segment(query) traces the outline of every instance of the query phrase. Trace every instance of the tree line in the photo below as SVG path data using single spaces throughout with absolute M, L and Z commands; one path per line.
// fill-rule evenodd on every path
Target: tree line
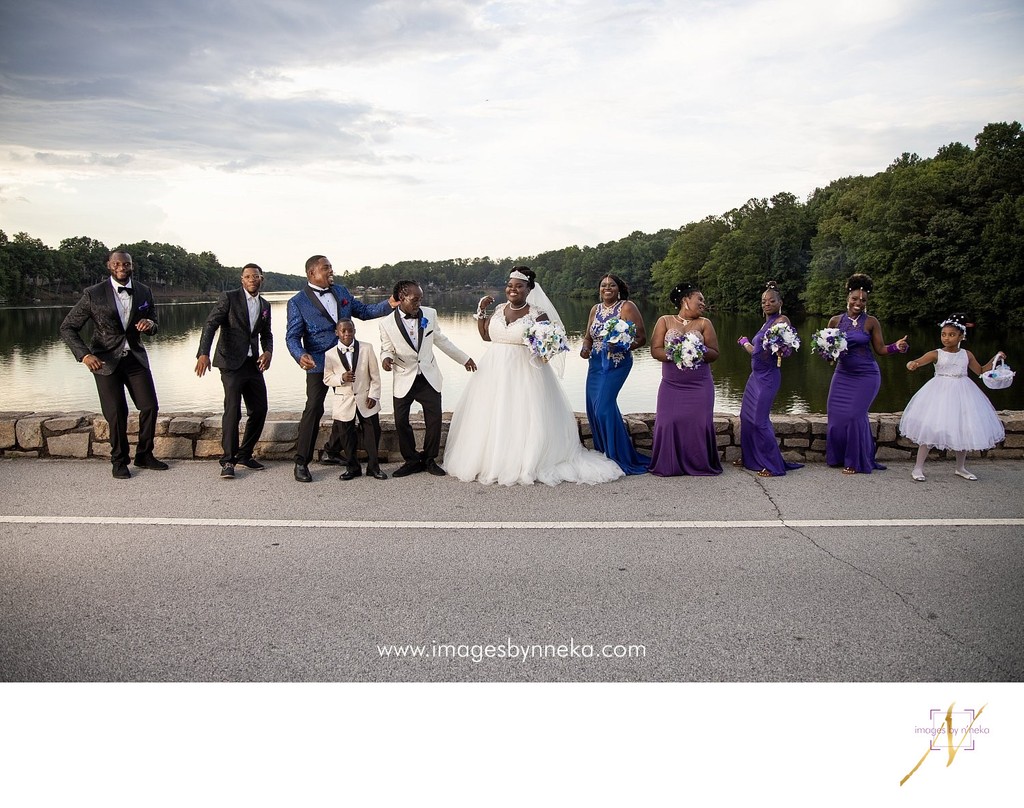
M 40 240 L 22 232 L 9 237 L 0 229 L 0 299 L 12 304 L 38 301 L 61 301 L 77 295 L 82 289 L 107 277 L 106 262 L 111 249 L 99 241 L 85 236 L 63 239 L 57 249 L 50 248 Z M 142 241 L 115 247 L 132 255 L 136 275 L 159 295 L 188 295 L 217 292 L 238 287 L 241 269 L 222 266 L 213 252 L 190 253 L 180 246 L 165 243 Z M 291 290 L 301 287 L 302 279 L 293 275 L 266 272 L 263 291 Z
M 969 312 L 978 322 L 1024 326 L 1024 135 L 1020 122 L 987 124 L 972 147 L 952 142 L 929 159 L 905 152 L 880 173 L 839 178 L 802 200 L 787 192 L 749 201 L 733 210 L 651 234 L 639 232 L 593 247 L 574 246 L 517 258 L 455 258 L 438 261 L 406 261 L 361 269 L 343 276 L 346 285 L 390 289 L 396 280 L 410 277 L 433 289 L 454 290 L 502 287 L 511 266 L 529 264 L 549 294 L 594 298 L 599 278 L 610 273 L 624 278 L 635 296 L 666 300 L 674 285 L 684 280 L 700 286 L 713 310 L 756 313 L 766 280 L 775 280 L 783 294 L 788 312 L 829 315 L 844 308 L 846 278 L 855 271 L 870 274 L 876 283 L 870 306 L 878 315 L 908 322 L 927 322 L 956 310 Z M 107 247 L 89 238 L 66 239 L 56 251 L 20 232 L 10 240 L 0 231 L 0 296 L 16 303 L 41 288 L 77 290 L 103 276 Z M 160 288 L 222 289 L 237 284 L 238 270 L 222 268 L 212 253 L 191 254 L 176 245 L 142 243 L 123 246 L 131 252 L 144 281 Z M 266 290 L 293 289 L 302 283 L 297 277 L 269 272 Z
M 831 315 L 845 307 L 845 280 L 856 271 L 871 275 L 875 283 L 870 308 L 879 315 L 908 322 L 929 322 L 957 310 L 969 312 L 978 322 L 1024 326 L 1024 136 L 1020 122 L 988 124 L 976 137 L 974 149 L 957 142 L 940 148 L 932 159 L 905 152 L 875 176 L 847 176 L 815 190 L 804 202 L 788 192 L 749 201 L 734 210 L 653 234 L 635 232 L 620 240 L 582 248 L 576 246 L 515 259 L 481 258 L 410 262 L 364 269 L 345 277 L 348 283 L 383 286 L 399 275 L 444 288 L 502 285 L 510 267 L 519 263 L 531 265 L 549 294 L 595 298 L 599 278 L 610 273 L 624 278 L 635 295 L 667 300 L 670 290 L 683 280 L 698 285 L 714 310 L 758 313 L 765 282 L 773 279 L 783 292 L 788 312 Z

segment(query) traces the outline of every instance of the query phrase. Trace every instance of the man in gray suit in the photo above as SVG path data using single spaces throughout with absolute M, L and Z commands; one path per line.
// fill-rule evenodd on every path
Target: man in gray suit
M 86 289 L 82 297 L 62 322 L 60 334 L 75 356 L 94 375 L 103 414 L 109 425 L 113 477 L 119 479 L 130 479 L 127 428 L 128 409 L 125 393 L 126 388 L 139 412 L 140 427 L 135 459 L 136 467 L 165 471 L 169 466 L 152 456 L 158 408 L 158 401 L 146 351 L 141 340 L 142 334 L 155 334 L 158 328 L 153 297 L 148 287 L 133 280 L 133 258 L 125 251 L 115 251 L 108 256 L 107 267 L 111 278 Z M 94 326 L 91 344 L 87 346 L 79 333 L 89 320 Z
M 241 288 L 223 293 L 202 330 L 195 369 L 197 376 L 202 377 L 210 367 L 210 348 L 218 328 L 220 333 L 212 364 L 220 369 L 225 394 L 222 433 L 221 479 L 234 479 L 236 464 L 254 470 L 264 470 L 265 466 L 252 456 L 265 424 L 268 410 L 267 390 L 263 374 L 270 367 L 273 348 L 270 305 L 259 293 L 264 279 L 262 270 L 258 265 L 251 263 L 242 268 Z M 247 420 L 243 438 L 239 444 L 239 426 L 243 398 L 246 406 Z

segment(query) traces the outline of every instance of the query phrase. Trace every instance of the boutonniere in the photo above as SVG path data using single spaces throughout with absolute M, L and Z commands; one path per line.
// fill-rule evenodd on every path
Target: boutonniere
M 420 319 L 419 324 L 420 329 L 425 329 L 428 325 L 428 321 L 426 317 L 422 316 Z
M 142 312 L 146 311 L 149 307 L 150 305 L 149 301 L 143 301 L 138 307 L 138 311 Z
M 342 298 L 340 302 L 341 307 L 342 306 L 348 306 L 350 301 L 346 298 Z
M 269 308 L 262 310 L 262 318 L 267 321 L 270 317 L 270 310 Z

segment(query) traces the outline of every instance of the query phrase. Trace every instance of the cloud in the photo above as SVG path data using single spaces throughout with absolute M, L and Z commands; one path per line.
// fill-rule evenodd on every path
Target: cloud
M 135 159 L 129 154 L 121 153 L 114 155 L 104 155 L 93 153 L 87 155 L 63 154 L 57 154 L 45 152 L 36 152 L 33 157 L 38 161 L 46 165 L 55 166 L 109 166 L 114 167 L 129 165 Z
M 170 156 L 187 152 L 191 161 L 236 170 L 247 166 L 290 165 L 323 161 L 381 163 L 388 159 L 378 152 L 393 130 L 407 123 L 401 114 L 361 98 L 360 87 L 310 94 L 294 79 L 305 70 L 322 70 L 438 52 L 450 53 L 487 47 L 488 34 L 475 24 L 474 3 L 362 2 L 319 3 L 290 0 L 283 2 L 108 2 L 73 4 L 43 1 L 9 6 L 0 40 L 0 113 L 0 140 L 10 145 L 50 151 L 128 152 Z

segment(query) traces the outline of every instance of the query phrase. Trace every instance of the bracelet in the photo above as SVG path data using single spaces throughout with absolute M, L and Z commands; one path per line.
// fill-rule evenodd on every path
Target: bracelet
M 908 348 L 900 349 L 897 343 L 891 343 L 886 346 L 886 350 L 887 354 L 901 353 L 905 353 Z
M 487 319 L 487 316 L 484 310 L 479 309 L 472 315 L 474 319 L 479 321 Z
M 745 346 L 750 345 L 750 341 L 745 337 L 739 337 L 741 338 L 737 339 L 737 344 L 738 344 L 745 347 Z

